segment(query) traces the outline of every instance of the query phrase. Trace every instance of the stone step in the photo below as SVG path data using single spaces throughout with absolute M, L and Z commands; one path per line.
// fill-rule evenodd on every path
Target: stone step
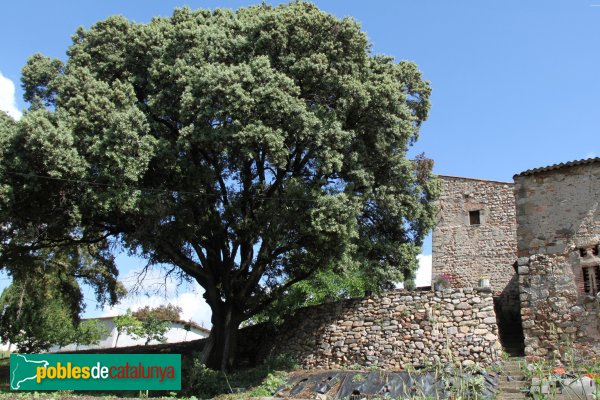
M 517 366 L 504 366 L 501 373 L 506 374 L 510 373 L 515 374 L 523 374 L 523 371 L 521 367 Z
M 520 386 L 519 388 L 514 388 L 500 389 L 500 393 L 507 394 L 522 394 L 524 393 L 520 390 Z
M 526 380 L 522 372 L 518 371 L 514 371 L 514 372 L 507 371 L 502 374 L 503 381 L 522 381 Z
M 525 394 L 520 390 L 524 387 L 527 387 L 528 382 L 526 382 L 523 373 L 522 366 L 525 365 L 525 361 L 523 357 L 511 357 L 508 359 L 503 361 L 502 364 L 501 376 L 498 382 L 498 387 L 499 395 L 497 396 L 497 400 L 521 400 L 526 398 Z
M 499 391 L 503 393 L 521 393 L 521 388 L 523 387 L 523 383 L 520 382 L 518 383 L 506 385 L 503 384 L 498 386 Z
M 511 363 L 509 364 L 505 363 L 504 362 L 503 367 L 504 370 L 509 369 L 516 369 L 521 370 L 522 366 L 526 364 L 518 363 Z
M 521 367 L 516 365 L 514 366 L 504 366 L 502 370 L 502 372 L 506 373 L 506 372 L 510 371 L 510 372 L 523 374 L 523 371 Z
M 503 371 L 502 375 L 501 373 L 502 378 L 507 378 L 503 380 L 507 380 L 510 381 L 519 380 L 523 380 L 521 379 L 525 376 L 524 375 L 521 371 Z

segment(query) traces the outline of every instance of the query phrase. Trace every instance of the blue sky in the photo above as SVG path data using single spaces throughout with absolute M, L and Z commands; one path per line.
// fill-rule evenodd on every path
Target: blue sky
M 435 161 L 435 173 L 510 181 L 514 174 L 530 168 L 600 155 L 600 111 L 600 6 L 600 0 L 505 0 L 493 2 L 476 0 L 438 1 L 395 0 L 391 1 L 324 0 L 315 2 L 319 7 L 340 17 L 351 16 L 360 22 L 373 44 L 373 52 L 416 62 L 433 88 L 431 115 L 421 130 L 421 137 L 410 154 L 424 152 Z M 36 52 L 64 59 L 71 36 L 79 25 L 86 27 L 110 15 L 119 14 L 138 22 L 145 22 L 155 15 L 170 15 L 175 7 L 187 5 L 193 8 L 238 7 L 256 3 L 256 1 L 186 1 L 163 0 L 43 1 L 23 0 L 16 2 L 6 2 L 1 6 L 0 25 L 0 106 L 11 101 L 10 80 L 16 84 L 16 108 L 25 109 L 19 86 L 20 71 L 29 56 Z M 130 261 L 123 259 L 124 271 L 133 268 Z

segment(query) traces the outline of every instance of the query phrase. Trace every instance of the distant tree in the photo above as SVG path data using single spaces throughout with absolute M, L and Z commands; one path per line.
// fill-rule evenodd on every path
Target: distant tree
M 103 337 L 107 335 L 108 331 L 106 325 L 95 319 L 88 319 L 81 321 L 75 329 L 74 334 L 73 340 L 72 342 L 76 344 L 76 349 L 78 349 L 80 345 L 90 346 L 91 345 L 97 345 Z
M 0 297 L 0 337 L 3 342 L 9 342 L 15 345 L 19 352 L 27 353 L 44 351 L 55 345 L 62 347 L 70 343 L 75 330 L 70 308 L 61 297 L 50 291 L 44 291 L 42 287 L 36 285 L 32 286 L 30 282 L 15 282 L 5 288 Z M 30 290 L 34 287 L 35 291 Z
M 149 306 L 145 306 L 133 312 L 133 315 L 137 318 L 142 321 L 146 319 L 151 316 L 161 321 L 177 321 L 181 319 L 180 315 L 182 310 L 180 306 L 169 304 L 166 305 L 161 305 L 153 308 Z
M 141 335 L 139 336 L 146 340 L 144 345 L 148 345 L 153 339 L 162 343 L 165 339 L 165 335 L 171 326 L 171 322 L 180 320 L 181 307 L 169 304 L 151 308 L 150 306 L 146 306 L 133 312 L 133 315 L 142 322 L 142 327 L 140 331 Z
M 161 320 L 152 315 L 150 315 L 141 321 L 141 328 L 137 334 L 138 337 L 145 339 L 145 345 L 147 345 L 153 340 L 160 342 L 164 342 L 166 339 L 165 335 L 171 326 L 171 322 L 167 320 Z
M 110 255 L 106 260 L 97 246 L 91 244 L 86 246 L 72 246 L 55 249 L 40 249 L 29 252 L 0 252 L 0 265 L 4 266 L 12 279 L 12 283 L 5 289 L 0 298 L 0 338 L 4 341 L 8 340 L 16 345 L 20 351 L 38 351 L 45 350 L 54 345 L 63 346 L 72 343 L 84 304 L 81 283 L 87 284 L 96 289 L 96 300 L 101 304 L 115 304 L 125 292 L 124 288 L 116 279 L 115 270 Z M 9 227 L 3 230 L 0 224 L 0 234 L 12 231 Z M 4 243 L 10 242 L 12 236 L 8 235 Z
M 117 331 L 117 338 L 116 336 L 114 347 L 117 347 L 118 341 L 122 333 L 128 334 L 134 337 L 141 337 L 142 333 L 142 322 L 135 317 L 131 312 L 131 310 L 127 310 L 126 314 L 115 317 L 113 321 L 114 321 L 115 327 Z
M 0 226 L 10 231 L 11 243 L 0 241 L 2 255 L 24 253 L 24 249 L 100 242 L 108 252 L 115 243 L 141 255 L 185 279 L 195 280 L 205 289 L 203 297 L 212 310 L 212 328 L 200 359 L 209 367 L 225 369 L 233 365 L 239 324 L 286 297 L 291 287 L 324 269 L 343 274 L 348 258 L 360 263 L 361 273 L 378 287 L 413 276 L 423 238 L 434 224 L 434 203 L 439 188 L 425 159 L 407 160 L 407 150 L 418 138 L 420 126 L 428 116 L 430 89 L 415 64 L 371 54 L 371 45 L 358 23 L 350 18 L 340 19 L 302 1 L 274 7 L 264 4 L 234 11 L 177 9 L 171 17 L 159 17 L 144 25 L 115 16 L 76 32 L 65 63 L 35 54 L 23 69 L 24 96 L 32 105 L 19 122 L 0 121 L 0 182 L 11 195 L 0 198 Z

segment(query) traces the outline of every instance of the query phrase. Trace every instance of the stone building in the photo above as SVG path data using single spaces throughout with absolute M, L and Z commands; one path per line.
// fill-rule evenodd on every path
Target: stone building
M 432 249 L 432 269 L 434 277 L 443 274 L 450 274 L 453 287 L 478 287 L 480 278 L 486 278 L 490 280 L 502 343 L 507 350 L 518 352 L 522 351 L 523 342 L 519 306 L 518 280 L 513 267 L 516 257 L 517 238 L 516 231 L 515 204 L 512 183 L 448 176 L 438 176 L 442 185 L 442 194 L 438 202 L 439 211 L 437 225 L 433 232 Z
M 433 233 L 432 247 L 434 256 L 432 262 L 433 275 L 445 273 L 452 275 L 452 285 L 458 287 L 477 287 L 480 277 L 488 277 L 494 292 L 502 292 L 509 286 L 514 270 L 512 266 L 515 260 L 516 250 L 516 230 L 515 207 L 512 183 L 446 176 L 438 176 L 442 185 L 442 194 L 438 202 L 438 221 Z
M 514 177 L 517 214 L 518 266 L 523 325 L 527 356 L 562 356 L 573 349 L 581 356 L 587 357 L 600 354 L 600 298 L 597 294 L 600 290 L 600 258 L 598 254 L 600 239 L 600 158 L 593 158 L 525 171 Z
M 451 273 L 453 287 L 475 286 L 480 276 L 490 277 L 501 340 L 506 350 L 519 350 L 519 342 L 523 341 L 525 355 L 532 357 L 565 357 L 565 352 L 574 351 L 580 356 L 600 355 L 600 258 L 599 254 L 600 234 L 600 158 L 592 158 L 528 170 L 514 176 L 514 184 L 473 179 L 441 176 L 443 194 L 439 201 L 439 222 L 433 233 L 433 274 Z

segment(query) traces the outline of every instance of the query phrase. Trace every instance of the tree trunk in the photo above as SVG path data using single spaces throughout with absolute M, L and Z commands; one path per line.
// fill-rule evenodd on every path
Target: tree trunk
M 237 338 L 238 330 L 241 320 L 235 313 L 230 305 L 222 305 L 222 307 L 217 307 L 213 308 L 213 314 L 211 319 L 213 325 L 209 336 L 205 343 L 201 357 L 201 362 L 209 368 L 226 372 L 234 365 L 237 346 Z

